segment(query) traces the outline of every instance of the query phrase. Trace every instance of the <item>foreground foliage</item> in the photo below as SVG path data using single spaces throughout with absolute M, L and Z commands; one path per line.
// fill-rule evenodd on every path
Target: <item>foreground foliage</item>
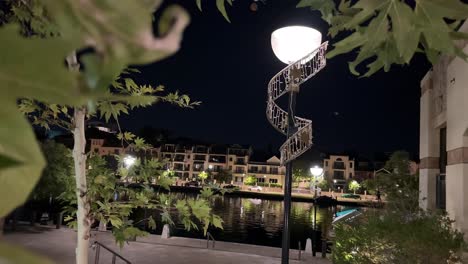
M 132 166 L 126 168 L 123 162 L 124 156 L 116 156 L 119 163 L 117 172 L 110 169 L 106 158 L 91 153 L 88 159 L 88 166 L 87 181 L 89 185 L 88 192 L 88 198 L 90 202 L 89 217 L 93 226 L 99 223 L 100 230 L 105 230 L 109 225 L 116 241 L 122 248 L 125 242 L 140 236 L 145 236 L 149 234 L 146 230 L 139 229 L 143 226 L 152 231 L 156 228 L 156 220 L 153 216 L 161 219 L 161 222 L 173 225 L 172 213 L 178 215 L 187 230 L 202 229 L 206 235 L 209 225 L 222 229 L 222 220 L 219 216 L 212 214 L 209 201 L 214 194 L 208 189 L 204 190 L 198 199 L 192 199 L 172 201 L 169 195 L 161 193 L 154 189 L 154 184 L 168 191 L 173 180 L 168 172 L 163 169 L 165 163 L 153 158 L 138 158 Z M 76 228 L 76 222 L 77 202 L 72 184 L 68 190 L 61 195 L 61 199 L 68 205 L 65 209 L 67 222 L 69 226 Z M 139 209 L 147 209 L 154 213 L 136 222 L 130 219 L 132 213 Z M 107 158 L 114 158 L 109 156 Z
M 332 51 L 327 54 L 329 58 L 358 49 L 358 54 L 354 61 L 349 64 L 350 71 L 356 75 L 360 75 L 356 67 L 362 63 L 367 63 L 367 71 L 364 76 L 369 76 L 382 69 L 388 72 L 392 64 L 409 64 L 414 55 L 419 52 L 424 53 L 430 62 L 435 64 L 440 54 L 458 56 L 466 60 L 468 56 L 462 49 L 455 44 L 455 40 L 468 39 L 468 34 L 456 31 L 462 22 L 468 18 L 468 5 L 458 0 L 416 0 L 414 4 L 401 0 L 361 0 L 357 1 L 345 0 L 340 0 L 338 5 L 332 0 L 301 0 L 297 6 L 309 8 L 320 11 L 324 20 L 330 24 L 329 34 L 334 38 L 338 38 L 340 33 L 345 32 L 345 38 L 336 42 Z
M 406 263 L 410 264 L 417 263 L 437 264 L 442 263 L 454 263 L 447 260 L 455 261 L 457 258 L 455 253 L 459 253 L 464 248 L 463 234 L 455 230 L 451 226 L 452 221 L 446 216 L 438 213 L 424 212 L 414 215 L 409 215 L 404 212 L 373 213 L 369 212 L 351 224 L 338 225 L 335 229 L 336 239 L 332 254 L 333 263 L 340 264 L 347 264 L 352 263 L 367 264 Z
M 356 263 L 363 264 L 377 263 L 382 264 L 389 263 L 457 263 L 460 252 L 466 249 L 466 245 L 463 239 L 463 234 L 452 227 L 452 222 L 444 212 L 420 211 L 418 204 L 418 175 L 410 175 L 408 153 L 399 151 L 393 154 L 385 167 L 390 173 L 386 174 L 381 174 L 371 183 L 385 195 L 387 203 L 384 209 L 373 210 L 369 208 L 364 214 L 350 222 L 345 222 L 335 226 L 336 239 L 332 254 L 333 263 L 342 264 Z

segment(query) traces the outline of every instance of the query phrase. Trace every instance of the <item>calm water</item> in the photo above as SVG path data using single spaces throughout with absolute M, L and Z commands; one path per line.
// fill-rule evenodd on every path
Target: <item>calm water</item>
M 224 230 L 212 228 L 209 230 L 217 240 L 224 241 L 244 243 L 277 247 L 281 246 L 282 233 L 283 229 L 283 201 L 273 200 L 244 198 L 228 195 L 215 197 L 212 202 L 212 206 L 215 213 L 222 217 L 224 221 Z M 342 207 L 315 207 L 312 203 L 300 202 L 293 202 L 291 213 L 291 248 L 298 248 L 298 241 L 301 241 L 302 247 L 304 247 L 306 239 L 313 236 L 314 224 L 314 210 L 317 208 L 316 217 L 316 230 L 328 232 L 331 227 L 332 216 L 335 210 L 342 210 Z M 176 226 L 171 229 L 172 235 L 176 236 L 198 238 L 204 238 L 203 231 L 185 231 L 183 226 L 178 221 L 175 215 L 172 219 L 176 222 Z M 173 199 L 182 199 L 191 194 L 179 193 L 172 193 Z M 158 228 L 155 233 L 161 234 L 162 224 L 158 222 Z

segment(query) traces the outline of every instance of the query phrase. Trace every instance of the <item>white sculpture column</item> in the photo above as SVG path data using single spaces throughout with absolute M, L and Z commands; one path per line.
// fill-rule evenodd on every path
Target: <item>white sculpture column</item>
M 429 72 L 421 82 L 420 114 L 420 159 L 419 182 L 419 203 L 420 207 L 426 210 L 436 209 L 436 178 L 439 173 L 439 130 L 433 127 L 433 105 L 432 72 Z
M 454 226 L 461 231 L 465 233 L 465 239 L 468 235 L 468 84 L 468 63 L 456 57 L 449 65 L 447 71 L 447 161 L 446 190 L 447 196 L 446 209 L 450 217 L 455 221 Z M 464 52 L 468 52 L 468 46 L 465 46 Z

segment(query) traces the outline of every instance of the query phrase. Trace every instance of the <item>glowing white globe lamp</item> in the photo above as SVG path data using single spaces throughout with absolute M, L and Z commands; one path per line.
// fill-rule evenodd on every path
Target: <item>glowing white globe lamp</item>
M 315 167 L 311 167 L 310 170 L 311 174 L 315 177 L 317 177 L 321 176 L 323 172 L 323 168 L 322 168 L 318 166 L 313 166 Z
M 271 36 L 271 43 L 274 53 L 279 60 L 287 64 L 290 64 L 299 60 L 305 57 L 309 54 L 311 55 L 300 62 L 303 64 L 312 59 L 315 54 L 310 54 L 321 46 L 322 34 L 314 28 L 302 26 L 288 26 L 275 30 Z
M 123 162 L 126 168 L 129 168 L 136 162 L 136 158 L 132 156 L 129 155 L 123 158 Z

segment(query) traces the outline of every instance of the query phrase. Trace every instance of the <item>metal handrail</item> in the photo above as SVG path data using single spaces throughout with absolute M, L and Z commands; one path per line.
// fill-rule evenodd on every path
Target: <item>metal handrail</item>
M 210 232 L 207 232 L 207 248 L 209 248 L 209 241 L 212 240 L 212 247 L 214 250 L 216 241 Z
M 97 241 L 94 241 L 93 246 L 94 244 L 96 252 L 95 257 L 95 262 L 93 263 L 98 264 L 99 262 L 100 252 L 100 248 L 102 247 L 108 251 L 113 255 L 112 258 L 112 264 L 114 264 L 116 263 L 116 259 L 117 257 L 123 261 L 128 264 L 131 264 L 131 262 L 120 255 L 108 247 Z

